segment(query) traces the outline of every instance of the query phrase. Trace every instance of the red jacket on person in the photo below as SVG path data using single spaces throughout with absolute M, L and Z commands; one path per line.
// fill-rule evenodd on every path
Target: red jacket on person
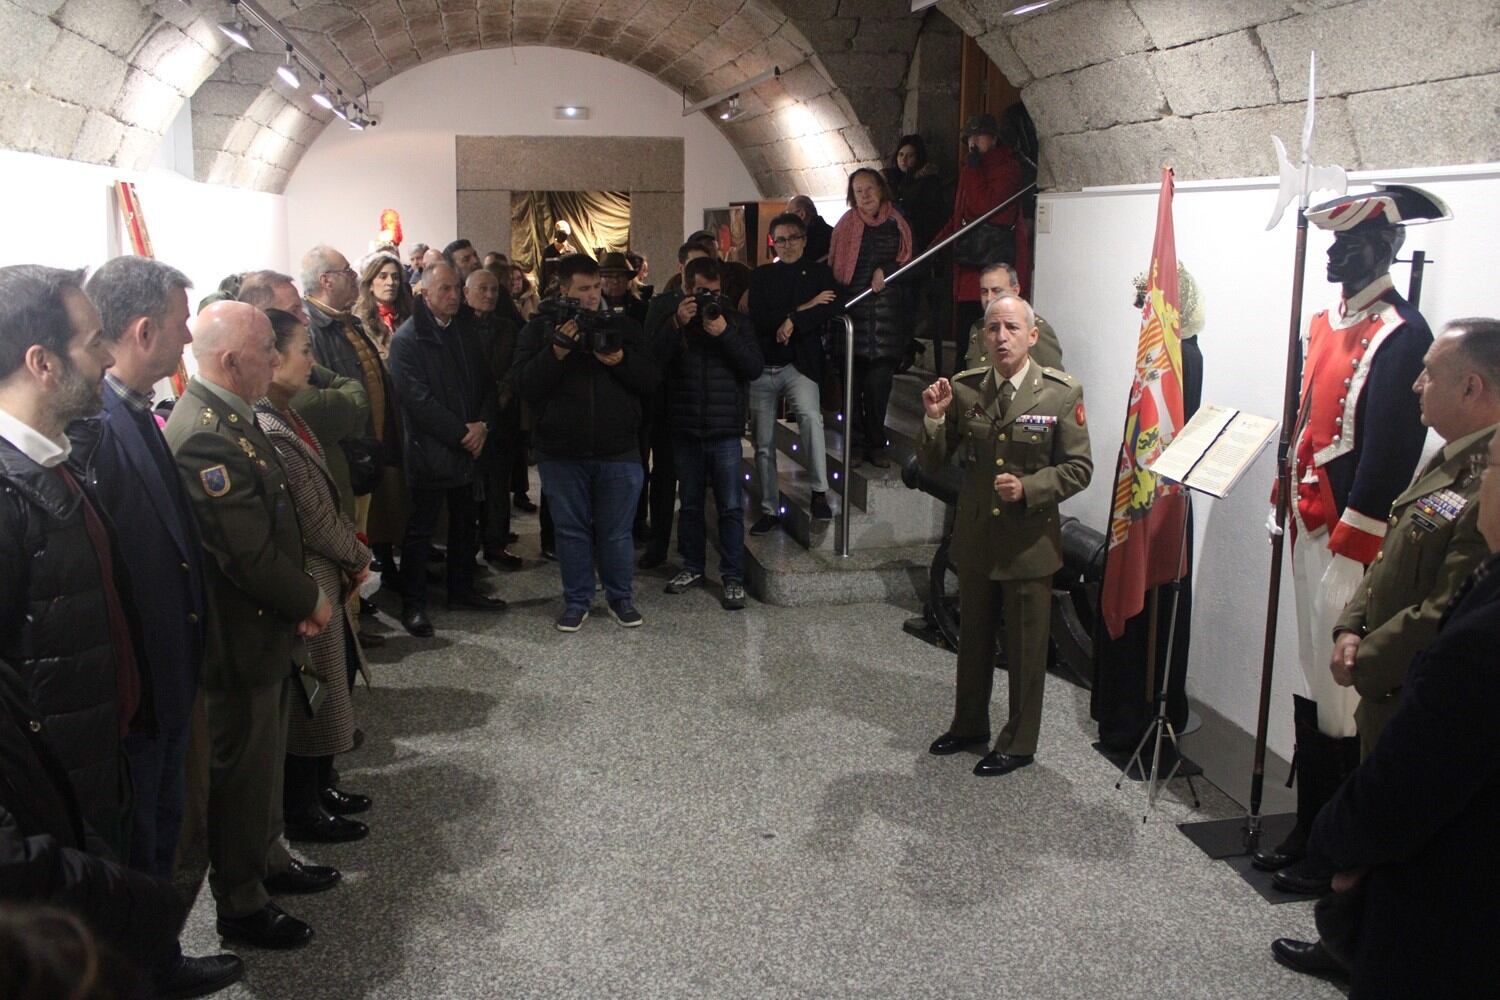
M 1020 163 L 1009 149 L 997 145 L 981 156 L 979 165 L 975 166 L 966 160 L 960 171 L 952 217 L 932 241 L 937 242 L 953 234 L 967 222 L 977 217 L 1012 195 L 1022 186 L 1024 175 Z M 1022 213 L 1022 204 L 1017 202 L 990 219 L 989 224 L 1015 226 L 1016 260 L 1012 261 L 1018 272 L 1023 296 L 1029 296 L 1031 257 L 1027 222 Z M 977 301 L 979 297 L 979 270 L 954 266 L 953 286 L 955 301 Z

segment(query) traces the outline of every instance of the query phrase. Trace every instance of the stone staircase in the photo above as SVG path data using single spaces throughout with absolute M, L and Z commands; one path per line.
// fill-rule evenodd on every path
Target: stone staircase
M 946 509 L 938 500 L 902 484 L 899 467 L 912 452 L 921 428 L 920 391 L 931 380 L 928 372 L 897 375 L 887 415 L 891 467 L 880 470 L 866 463 L 847 470 L 841 459 L 844 424 L 835 414 L 825 413 L 825 436 L 833 521 L 812 520 L 807 456 L 794 421 L 778 421 L 775 437 L 778 477 L 774 485 L 783 514 L 780 529 L 763 536 L 746 536 L 746 587 L 755 597 L 769 604 L 791 606 L 887 600 L 915 607 L 925 597 L 928 568 L 943 533 Z M 752 442 L 743 443 L 742 467 L 745 481 L 747 527 L 760 516 L 761 485 L 756 474 Z M 837 555 L 841 536 L 840 493 L 846 476 L 849 488 L 850 518 L 850 556 Z

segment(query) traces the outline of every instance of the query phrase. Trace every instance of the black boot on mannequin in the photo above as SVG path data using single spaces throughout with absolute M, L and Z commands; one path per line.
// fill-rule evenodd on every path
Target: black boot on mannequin
M 1316 702 L 1293 694 L 1295 745 L 1292 768 L 1297 791 L 1297 823 L 1281 843 L 1272 848 L 1262 848 L 1252 856 L 1252 866 L 1263 871 L 1277 871 L 1302 859 L 1305 855 L 1312 822 L 1323 802 L 1317 796 L 1318 746 L 1326 737 L 1318 731 Z

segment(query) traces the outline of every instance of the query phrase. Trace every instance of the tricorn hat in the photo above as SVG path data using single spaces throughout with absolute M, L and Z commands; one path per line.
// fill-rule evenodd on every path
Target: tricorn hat
M 987 134 L 997 138 L 1000 133 L 999 126 L 995 117 L 990 114 L 977 114 L 969 117 L 966 121 L 961 132 L 961 138 L 966 139 L 975 134 Z
M 1307 213 L 1308 220 L 1321 229 L 1337 232 L 1347 231 L 1362 226 L 1380 227 L 1415 224 L 1451 218 L 1452 214 L 1447 205 L 1435 196 L 1419 188 L 1403 185 L 1377 185 L 1375 191 L 1341 197 L 1310 208 Z
M 608 272 L 635 274 L 636 268 L 631 266 L 625 254 L 617 251 L 611 251 L 604 254 L 599 263 L 599 269 L 601 273 L 610 273 Z

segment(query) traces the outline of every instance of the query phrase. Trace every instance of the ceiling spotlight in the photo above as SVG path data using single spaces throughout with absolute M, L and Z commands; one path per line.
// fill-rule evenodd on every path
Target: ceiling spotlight
M 239 0 L 230 0 L 231 10 L 231 20 L 218 23 L 219 30 L 234 43 L 244 48 L 252 48 L 252 44 L 248 33 L 248 29 L 239 13 Z
M 732 121 L 742 116 L 745 112 L 740 102 L 740 98 L 739 94 L 734 94 L 728 100 L 725 108 L 718 116 L 721 121 Z
M 334 114 L 342 120 L 348 120 L 348 112 L 349 104 L 344 100 L 343 91 L 339 88 L 336 92 L 336 97 L 332 104 L 332 110 Z
M 577 121 L 590 119 L 590 110 L 587 106 L 568 105 L 554 107 L 553 115 L 554 119 Z
M 326 78 L 323 73 L 319 73 L 319 88 L 312 96 L 312 100 L 321 107 L 327 110 L 333 110 L 334 106 L 332 100 L 328 94 L 326 88 Z
M 277 76 L 289 86 L 294 89 L 300 88 L 300 76 L 297 71 L 293 55 L 293 47 L 289 43 L 286 47 L 285 62 L 276 69 Z
M 356 131 L 363 131 L 366 124 L 366 120 L 361 112 L 356 107 L 348 119 L 348 124 L 350 129 Z

